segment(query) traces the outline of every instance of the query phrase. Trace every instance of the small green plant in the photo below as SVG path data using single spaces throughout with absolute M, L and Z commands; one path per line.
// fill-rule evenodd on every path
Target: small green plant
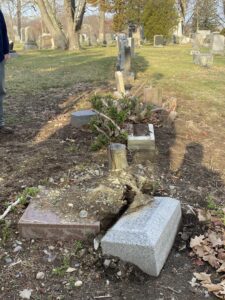
M 1 244 L 3 245 L 7 244 L 6 243 L 9 239 L 11 234 L 11 230 L 9 226 L 6 222 L 3 221 L 1 225 L 0 224 L 1 234 Z
M 66 151 L 70 153 L 73 153 L 77 151 L 77 146 L 73 144 L 70 144 L 67 148 L 66 146 Z
M 215 202 L 212 196 L 210 195 L 208 195 L 207 200 L 207 208 L 211 210 L 217 210 L 218 208 L 218 207 Z
M 129 98 L 127 97 L 117 100 L 112 97 L 112 95 L 96 95 L 90 99 L 93 109 L 99 114 L 92 120 L 91 125 L 93 132 L 97 134 L 97 138 L 91 146 L 91 150 L 96 151 L 107 145 L 111 142 L 125 143 L 127 139 L 128 134 L 125 128 L 125 123 L 132 122 L 138 122 L 140 123 L 149 119 L 151 116 L 152 105 L 141 103 L 138 98 L 134 97 Z
M 75 254 L 81 250 L 83 249 L 83 245 L 82 241 L 78 240 L 76 240 L 74 244 L 74 252 Z
M 105 146 L 109 143 L 109 139 L 104 135 L 103 134 L 99 134 L 95 140 L 91 145 L 91 150 L 93 151 L 97 151 L 104 147 Z
M 70 263 L 70 260 L 68 256 L 64 256 L 63 261 L 61 266 L 57 267 L 52 270 L 52 274 L 58 276 L 64 276 L 66 272 L 66 271 L 69 267 Z
M 225 225 L 225 213 L 221 206 L 215 203 L 215 202 L 212 196 L 210 194 L 207 198 L 207 208 L 211 211 L 212 211 L 214 215 L 220 218 L 224 225 Z
M 34 187 L 30 187 L 26 188 L 20 195 L 19 193 L 20 202 L 22 205 L 26 205 L 29 199 L 29 198 L 34 197 L 38 194 L 39 190 L 38 188 Z

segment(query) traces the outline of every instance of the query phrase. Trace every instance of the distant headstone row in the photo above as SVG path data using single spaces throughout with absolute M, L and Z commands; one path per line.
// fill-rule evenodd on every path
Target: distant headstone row
M 193 41 L 192 46 L 191 55 L 193 55 L 193 61 L 194 63 L 203 67 L 211 67 L 213 64 L 213 55 L 224 55 L 225 53 L 225 37 L 217 32 L 212 33 L 208 30 L 199 30 L 193 37 Z M 208 49 L 207 53 L 204 51 L 202 54 L 201 49 L 204 48 Z
M 224 55 L 225 53 L 225 37 L 218 32 L 215 32 L 211 33 L 210 30 L 199 30 L 198 32 L 194 34 L 193 39 L 192 45 L 194 51 L 198 51 L 202 47 L 208 48 L 210 53 L 215 54 Z

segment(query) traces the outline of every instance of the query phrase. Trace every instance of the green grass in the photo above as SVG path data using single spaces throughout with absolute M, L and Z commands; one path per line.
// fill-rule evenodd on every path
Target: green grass
M 19 92 L 25 94 L 35 94 L 42 90 L 46 90 L 50 88 L 63 87 L 67 87 L 79 82 L 95 82 L 97 84 L 113 79 L 113 75 L 116 58 L 116 48 L 109 47 L 111 48 L 89 48 L 77 53 L 73 52 L 56 50 L 18 51 L 19 57 L 15 59 L 11 59 L 7 65 L 7 86 L 10 94 L 16 94 Z
M 219 108 L 224 109 L 225 105 L 224 97 L 225 93 L 225 56 L 214 56 L 214 66 L 210 69 L 201 67 L 193 64 L 192 57 L 190 54 L 191 46 L 188 46 L 169 46 L 162 48 L 157 48 L 146 46 L 142 47 L 137 52 L 138 54 L 134 66 L 140 80 L 147 79 L 149 83 L 163 87 L 166 91 L 171 91 L 178 96 L 184 97 L 187 99 L 198 99 L 198 101 L 204 101 L 211 104 L 217 105 Z
M 16 98 L 17 95 L 24 96 L 34 95 L 52 88 L 60 87 L 64 88 L 72 86 L 77 83 L 88 82 L 95 84 L 96 87 L 101 84 L 111 82 L 115 86 L 114 75 L 117 51 L 115 47 L 107 48 L 87 48 L 78 53 L 74 52 L 56 50 L 28 51 L 19 50 L 20 56 L 15 59 L 11 59 L 7 66 L 7 80 L 8 94 Z M 133 61 L 133 68 L 138 77 L 136 82 L 146 80 L 150 84 L 162 86 L 165 95 L 170 92 L 175 96 L 188 100 L 192 100 L 196 101 L 201 105 L 200 110 L 204 111 L 209 106 L 211 111 L 215 113 L 215 120 L 218 111 L 222 112 L 225 111 L 225 103 L 224 99 L 225 91 L 225 57 L 219 56 L 215 56 L 213 68 L 209 69 L 194 65 L 190 54 L 191 46 L 183 46 L 175 45 L 162 48 L 155 48 L 151 46 L 144 46 L 136 50 L 136 56 Z

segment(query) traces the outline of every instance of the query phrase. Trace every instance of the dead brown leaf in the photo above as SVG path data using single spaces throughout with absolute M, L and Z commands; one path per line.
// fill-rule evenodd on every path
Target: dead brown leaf
M 208 274 L 204 272 L 199 273 L 195 272 L 194 275 L 198 280 L 205 283 L 205 284 L 209 283 L 207 284 L 211 284 L 211 274 Z
M 223 290 L 223 286 L 222 286 L 219 284 L 215 284 L 211 283 L 211 284 L 202 283 L 202 286 L 206 288 L 208 288 L 206 289 L 210 292 L 217 292 Z
M 218 269 L 220 265 L 219 261 L 216 257 L 215 255 L 205 255 L 207 256 L 203 256 L 203 260 L 209 262 L 210 265 L 215 268 Z
M 225 272 L 225 262 L 224 262 L 217 271 L 218 273 L 223 272 Z
M 211 219 L 211 213 L 210 215 L 209 211 L 201 209 L 199 209 L 197 210 L 199 222 L 203 222 L 210 221 Z
M 209 236 L 208 237 L 209 241 L 211 242 L 213 247 L 220 246 L 224 245 L 223 244 L 223 241 L 219 238 L 215 232 L 210 232 Z
M 205 236 L 203 235 L 199 235 L 201 236 L 195 236 L 195 238 L 192 238 L 190 242 L 190 247 L 193 248 L 197 246 L 201 246 L 204 242 Z

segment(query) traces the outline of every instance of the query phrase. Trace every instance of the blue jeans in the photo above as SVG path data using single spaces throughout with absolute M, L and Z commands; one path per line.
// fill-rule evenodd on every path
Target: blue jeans
M 0 127 L 3 127 L 4 125 L 3 107 L 3 100 L 6 93 L 5 88 L 5 61 L 1 61 L 3 62 L 0 62 Z

